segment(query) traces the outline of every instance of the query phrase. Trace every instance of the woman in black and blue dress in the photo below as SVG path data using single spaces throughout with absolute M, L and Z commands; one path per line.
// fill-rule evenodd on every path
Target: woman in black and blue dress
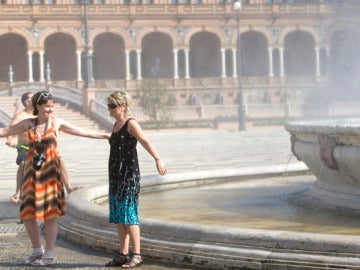
M 130 118 L 130 96 L 124 91 L 116 91 L 107 98 L 110 116 L 114 117 L 116 121 L 114 125 L 110 141 L 109 174 L 109 193 L 110 223 L 116 223 L 120 245 L 119 254 L 112 260 L 105 265 L 108 266 L 121 266 L 124 268 L 132 268 L 142 264 L 142 258 L 140 254 L 140 233 L 138 213 L 138 208 L 140 188 L 140 172 L 136 147 L 138 140 L 154 159 L 158 171 L 160 175 L 165 175 L 167 171 L 165 164 L 161 161 L 155 148 L 151 142 L 145 136 L 139 124 L 134 118 Z M 129 247 L 130 241 L 132 244 L 132 255 L 129 257 Z

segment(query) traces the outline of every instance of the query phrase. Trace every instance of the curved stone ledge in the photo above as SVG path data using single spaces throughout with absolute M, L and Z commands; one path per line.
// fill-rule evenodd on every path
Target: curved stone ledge
M 238 228 L 221 226 L 205 226 L 200 224 L 178 223 L 161 220 L 142 218 L 141 222 L 142 252 L 144 256 L 167 263 L 186 265 L 206 269 L 328 269 L 360 269 L 360 236 L 333 235 Z M 103 185 L 76 191 L 69 196 L 67 204 L 67 215 L 59 220 L 59 235 L 68 240 L 97 249 L 109 251 L 114 251 L 118 249 L 118 239 L 114 224 L 108 224 L 108 208 L 92 202 L 108 195 L 108 185 Z M 159 177 L 155 176 L 142 178 L 142 187 L 145 192 L 150 192 L 156 188 L 179 187 L 185 185 L 191 185 L 216 181 L 235 181 L 252 177 L 272 176 L 287 173 L 299 174 L 308 170 L 298 164 L 290 164 L 286 166 L 274 166 L 266 168 L 249 168 L 220 171 L 195 172 L 169 175 L 165 177 Z
M 303 121 L 290 122 L 285 125 L 285 129 L 292 133 L 320 134 L 341 135 L 360 136 L 360 127 L 359 123 L 360 119 L 358 118 L 342 118 L 340 119 L 329 119 L 325 120 Z

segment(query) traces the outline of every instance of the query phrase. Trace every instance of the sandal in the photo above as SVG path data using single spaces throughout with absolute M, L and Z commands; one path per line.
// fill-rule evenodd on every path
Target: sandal
M 53 255 L 52 251 L 46 251 L 44 255 L 40 259 L 36 259 L 36 260 L 30 263 L 33 266 L 44 266 L 51 265 L 55 263 L 54 255 Z
M 122 265 L 122 268 L 133 268 L 141 265 L 143 261 L 143 260 L 140 254 L 136 253 L 133 253 L 133 254 L 130 261 L 129 261 Z
M 118 253 L 118 255 L 112 260 L 105 264 L 106 267 L 121 266 L 128 262 L 129 261 L 129 257 L 128 254 L 124 255 L 125 254 Z
M 44 253 L 43 247 L 41 245 L 41 247 L 33 249 L 33 251 L 31 255 L 29 257 L 25 258 L 24 263 L 26 264 L 30 264 L 39 259 L 41 259 Z
M 38 259 L 32 262 L 31 265 L 34 266 L 45 266 L 55 264 L 55 262 L 54 258 L 41 258 L 43 259 Z

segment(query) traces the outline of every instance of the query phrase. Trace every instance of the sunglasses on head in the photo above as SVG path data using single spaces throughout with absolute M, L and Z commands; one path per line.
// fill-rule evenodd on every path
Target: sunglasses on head
M 36 104 L 38 104 L 41 99 L 46 99 L 48 98 L 53 99 L 54 96 L 50 93 L 48 92 L 43 92 L 45 93 L 41 93 L 37 99 Z
M 107 104 L 108 109 L 114 109 L 118 107 L 118 105 L 116 104 L 110 103 L 112 104 Z

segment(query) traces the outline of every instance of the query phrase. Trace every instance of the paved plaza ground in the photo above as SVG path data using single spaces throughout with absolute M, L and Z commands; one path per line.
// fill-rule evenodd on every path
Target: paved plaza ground
M 290 147 L 290 137 L 284 127 L 278 126 L 274 127 L 264 127 L 250 128 L 246 131 L 240 131 L 228 129 L 218 130 L 207 129 L 191 130 L 175 130 L 145 131 L 158 150 L 161 157 L 167 165 L 169 173 L 187 172 L 203 170 L 209 170 L 239 167 L 258 167 L 260 171 L 262 166 L 275 165 L 298 162 L 291 152 Z M 17 166 L 15 162 L 16 152 L 5 145 L 5 139 L 0 140 L 0 179 L 1 183 L 0 202 L 0 269 L 27 269 L 19 262 L 31 252 L 30 243 L 18 218 L 19 206 L 10 204 L 9 199 L 14 192 L 15 186 L 15 177 Z M 108 142 L 104 140 L 95 140 L 62 135 L 60 139 L 60 153 L 67 165 L 72 185 L 82 185 L 86 188 L 95 185 L 107 183 L 107 166 L 109 150 Z M 105 262 L 112 258 L 112 254 L 93 250 L 58 239 L 55 251 L 57 264 L 50 269 L 102 269 Z M 155 163 L 140 145 L 138 146 L 142 176 L 156 174 Z M 146 261 L 144 265 L 137 269 L 190 269 L 161 264 L 151 261 Z M 77 196 L 75 192 L 70 196 Z

